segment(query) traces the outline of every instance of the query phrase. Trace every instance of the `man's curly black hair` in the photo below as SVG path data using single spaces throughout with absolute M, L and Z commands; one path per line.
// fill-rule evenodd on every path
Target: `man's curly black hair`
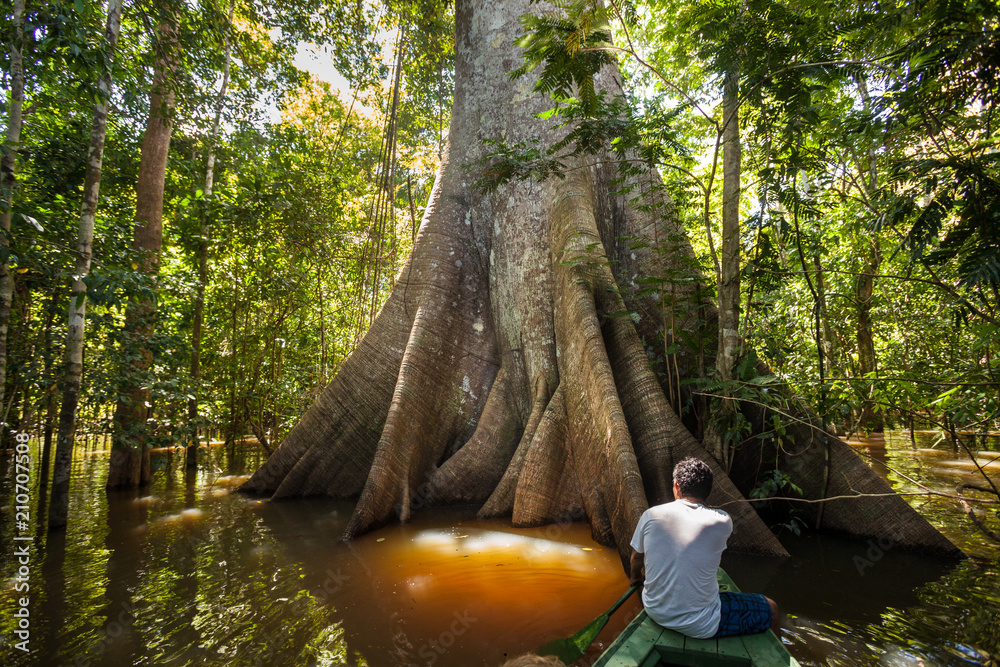
M 692 457 L 687 457 L 676 464 L 673 473 L 673 480 L 678 486 L 682 496 L 688 496 L 704 500 L 710 495 L 713 484 L 713 475 L 711 470 L 705 462 Z

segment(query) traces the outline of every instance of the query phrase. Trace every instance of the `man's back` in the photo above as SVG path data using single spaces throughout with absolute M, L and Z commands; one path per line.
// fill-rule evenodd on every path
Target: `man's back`
M 716 573 L 728 539 L 732 531 L 732 521 L 727 513 L 681 499 L 645 510 L 639 522 L 631 544 L 635 551 L 646 554 L 645 565 L 646 574 L 643 595 L 643 604 L 648 614 L 659 624 L 695 638 L 713 637 L 719 626 L 720 602 Z

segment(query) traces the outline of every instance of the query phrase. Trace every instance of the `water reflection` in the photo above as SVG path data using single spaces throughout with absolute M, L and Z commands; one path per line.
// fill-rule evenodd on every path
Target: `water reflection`
M 70 528 L 64 536 L 36 533 L 31 571 L 32 653 L 28 658 L 12 647 L 15 563 L 8 548 L 0 554 L 0 575 L 7 584 L 0 595 L 0 665 L 308 665 L 486 667 L 579 629 L 608 607 L 627 586 L 617 553 L 592 542 L 586 525 L 573 524 L 515 531 L 504 521 L 476 521 L 470 508 L 422 511 L 410 525 L 388 527 L 347 544 L 339 540 L 353 510 L 352 503 L 314 499 L 271 503 L 231 493 L 261 461 L 255 449 L 210 448 L 196 471 L 184 471 L 183 456 L 161 453 L 165 467 L 153 487 L 138 494 L 105 494 L 106 454 L 75 457 Z M 987 664 L 1000 653 L 1000 576 L 995 547 L 971 530 L 966 516 L 950 501 L 911 496 L 911 502 L 975 558 L 957 565 L 906 553 L 888 543 L 861 544 L 828 537 L 783 538 L 794 558 L 783 560 L 726 557 L 724 564 L 743 589 L 765 592 L 779 600 L 790 617 L 786 640 L 803 664 L 862 665 Z M 976 473 L 967 455 L 918 439 L 915 448 L 904 435 L 853 443 L 898 490 L 917 488 L 908 478 L 947 492 Z M 639 609 L 636 597 L 613 618 L 594 651 L 600 651 Z M 0 488 L 5 521 L 0 522 L 0 540 L 10 545 L 9 481 Z M 31 509 L 40 510 L 36 486 Z
M 953 567 L 894 548 L 890 540 L 860 544 L 829 537 L 784 540 L 795 557 L 764 585 L 785 601 L 794 619 L 785 639 L 803 664 L 830 665 L 1000 665 L 1000 582 L 997 547 L 975 528 L 956 502 L 939 496 L 907 496 L 908 501 L 972 558 Z M 849 442 L 898 492 L 921 492 L 923 487 L 950 495 L 958 484 L 983 481 L 969 454 L 928 432 L 917 432 L 911 442 L 909 434 L 894 432 Z M 972 452 L 994 481 L 1000 480 L 996 450 Z M 996 532 L 1000 524 L 996 510 L 980 513 Z M 985 445 L 997 448 L 997 438 L 991 438 Z M 753 575 L 745 571 L 742 576 L 751 579 Z
M 1000 438 L 993 436 L 977 443 L 996 449 L 973 450 L 976 463 L 963 448 L 954 447 L 935 432 L 915 431 L 913 441 L 907 432 L 889 432 L 849 441 L 856 451 L 898 492 L 919 493 L 925 488 L 947 495 L 954 495 L 957 486 L 964 483 L 983 484 L 985 480 L 977 468 L 976 461 L 994 483 L 1000 486 L 1000 452 Z M 977 529 L 955 501 L 940 497 L 913 495 L 907 500 L 950 539 L 967 553 L 973 556 L 995 559 L 998 545 L 987 538 Z M 978 510 L 979 514 L 995 532 L 1000 531 L 1000 517 L 995 510 L 988 511 Z
M 374 667 L 433 663 L 442 666 L 499 664 L 508 655 L 534 649 L 553 638 L 573 632 L 606 608 L 627 586 L 616 554 L 592 542 L 585 524 L 516 532 L 502 522 L 472 522 L 469 510 L 430 511 L 410 526 L 393 526 L 348 544 L 339 540 L 353 509 L 351 504 L 314 500 L 270 504 L 232 493 L 260 461 L 247 458 L 231 460 L 217 447 L 194 473 L 183 470 L 183 457 L 177 456 L 147 491 L 105 494 L 103 484 L 107 461 L 99 456 L 75 456 L 69 531 L 63 535 L 38 532 L 31 576 L 32 652 L 26 657 L 5 641 L 0 648 L 0 663 L 7 665 L 353 665 Z M 9 585 L 0 596 L 0 631 L 7 637 L 12 629 L 13 589 Z M 4 578 L 11 578 L 16 566 L 6 549 L 0 561 Z M 0 530 L 9 535 L 9 521 Z
M 411 525 L 391 526 L 346 544 L 338 540 L 352 509 L 347 503 L 328 503 L 328 512 L 302 512 L 301 502 L 261 504 L 257 510 L 286 547 L 286 552 L 314 573 L 309 582 L 317 596 L 327 594 L 330 603 L 341 609 L 348 643 L 370 657 L 371 665 L 497 665 L 508 655 L 537 649 L 549 640 L 573 633 L 609 606 L 628 587 L 616 552 L 593 543 L 587 525 L 577 524 L 529 530 L 514 530 L 505 521 L 474 521 L 474 509 L 451 509 L 422 513 Z M 629 619 L 624 612 L 614 626 L 619 631 Z

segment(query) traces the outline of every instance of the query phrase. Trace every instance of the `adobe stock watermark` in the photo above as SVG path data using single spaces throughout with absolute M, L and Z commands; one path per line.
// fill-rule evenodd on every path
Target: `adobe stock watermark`
M 552 517 L 552 522 L 543 526 L 538 526 L 533 533 L 540 538 L 552 541 L 557 541 L 561 534 L 570 529 L 575 522 L 579 522 L 586 521 L 586 514 L 584 510 L 578 507 L 559 515 Z
M 311 601 L 321 605 L 329 602 L 333 597 L 342 591 L 343 587 L 350 579 L 350 575 L 343 575 L 338 567 L 336 572 L 330 569 L 325 570 L 326 577 L 320 588 L 311 593 L 311 596 L 300 596 L 295 599 L 284 613 L 293 618 L 297 618 L 306 613 Z M 246 655 L 246 650 L 241 648 L 237 655 L 240 664 L 245 667 L 268 667 L 279 662 L 281 652 L 289 650 L 287 644 L 280 641 L 272 641 L 267 644 L 266 650 L 260 651 L 258 646 L 252 647 L 253 655 Z
M 410 663 L 407 667 L 430 667 L 454 645 L 457 638 L 462 636 L 478 619 L 474 617 L 467 610 L 461 613 L 457 612 L 452 613 L 454 619 L 448 627 L 440 633 L 436 639 L 432 639 L 426 642 L 419 648 L 417 653 L 422 662 L 418 663 Z
M 890 551 L 898 542 L 902 535 L 899 530 L 894 528 L 888 535 L 883 535 L 877 539 L 871 538 L 867 540 L 867 544 L 868 548 L 864 556 L 855 555 L 852 560 L 858 572 L 859 576 L 864 576 L 867 569 L 873 566 L 882 559 L 886 552 Z
M 350 580 L 351 576 L 342 574 L 339 567 L 335 573 L 331 569 L 327 569 L 325 573 L 327 575 L 320 589 L 313 593 L 313 597 L 321 604 L 329 602 L 331 598 L 342 590 L 344 584 Z
M 90 665 L 92 660 L 102 655 L 108 648 L 112 644 L 123 635 L 126 630 L 131 626 L 135 619 L 134 606 L 128 602 L 122 602 L 119 606 L 118 614 L 103 627 L 103 637 L 90 645 L 82 655 L 78 655 L 72 664 L 75 667 L 86 667 Z
M 15 532 L 12 538 L 13 552 L 17 567 L 14 578 L 14 592 L 23 594 L 15 599 L 13 616 L 15 621 L 13 632 L 18 641 L 13 644 L 15 648 L 26 653 L 30 652 L 31 625 L 30 602 L 31 544 L 34 538 L 30 533 L 30 507 L 31 495 L 30 475 L 32 462 L 29 446 L 30 436 L 26 433 L 18 433 L 14 435 L 15 449 L 14 492 L 15 506 Z

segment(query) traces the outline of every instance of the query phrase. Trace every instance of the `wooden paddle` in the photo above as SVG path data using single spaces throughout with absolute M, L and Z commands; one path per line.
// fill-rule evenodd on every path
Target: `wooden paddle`
M 555 640 L 546 644 L 539 651 L 539 655 L 553 655 L 567 665 L 572 663 L 583 655 L 609 620 L 610 616 L 639 588 L 634 585 L 629 588 L 627 592 L 605 612 L 572 636 Z

